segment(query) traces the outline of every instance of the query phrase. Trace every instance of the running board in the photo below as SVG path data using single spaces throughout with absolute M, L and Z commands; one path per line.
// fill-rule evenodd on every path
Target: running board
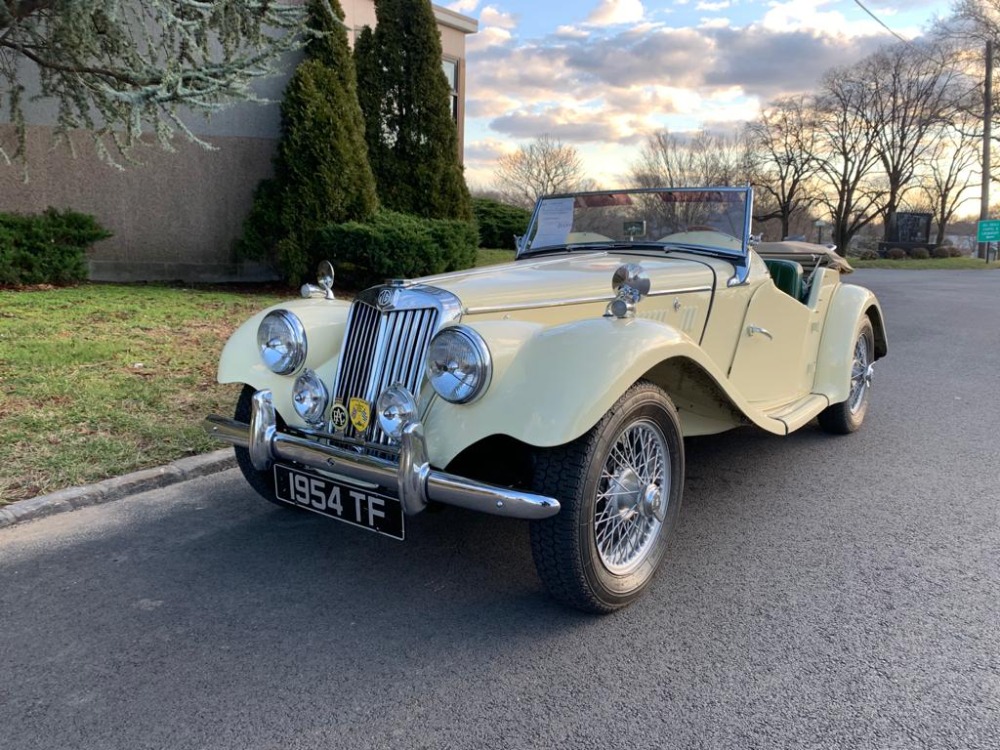
M 786 435 L 802 427 L 814 418 L 830 404 L 826 396 L 814 394 L 810 394 L 796 402 L 778 407 L 773 410 L 762 412 L 768 417 L 781 422 L 785 425 Z

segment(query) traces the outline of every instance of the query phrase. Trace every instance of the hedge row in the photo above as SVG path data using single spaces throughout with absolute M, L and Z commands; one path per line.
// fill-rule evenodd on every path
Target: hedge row
M 473 210 L 479 230 L 479 247 L 495 249 L 515 249 L 514 236 L 521 236 L 526 232 L 531 216 L 528 210 L 489 199 L 477 198 L 473 200 Z
M 0 214 L 0 285 L 63 284 L 85 280 L 88 274 L 85 252 L 94 242 L 112 236 L 92 216 L 67 210 L 63 212 L 50 208 L 40 215 Z
M 313 248 L 315 257 L 332 259 L 340 279 L 349 286 L 362 288 L 383 282 L 387 278 L 412 278 L 471 267 L 475 261 L 478 237 L 475 225 L 461 220 L 429 219 L 380 209 L 372 220 L 331 225 L 319 231 Z

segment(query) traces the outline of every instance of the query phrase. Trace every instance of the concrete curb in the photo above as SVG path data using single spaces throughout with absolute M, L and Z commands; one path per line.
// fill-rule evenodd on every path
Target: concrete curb
M 144 470 L 85 486 L 69 488 L 26 500 L 15 502 L 0 509 L 0 528 L 81 508 L 113 501 L 228 469 L 236 465 L 233 449 L 223 449 L 210 453 L 180 459 L 168 465 Z

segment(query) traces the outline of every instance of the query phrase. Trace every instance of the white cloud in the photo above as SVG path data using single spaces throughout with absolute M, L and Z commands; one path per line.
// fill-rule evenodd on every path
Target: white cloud
M 728 9 L 731 5 L 730 0 L 718 0 L 717 2 L 701 1 L 694 8 L 699 11 L 708 11 L 710 12 Z
M 616 20 L 626 17 L 626 3 L 603 1 L 586 23 L 560 26 L 546 36 L 527 38 L 515 31 L 514 19 L 498 11 L 481 33 L 470 38 L 467 136 L 478 146 L 467 168 L 471 177 L 489 182 L 493 153 L 504 143 L 508 149 L 546 133 L 594 154 L 625 172 L 639 143 L 656 129 L 696 130 L 704 124 L 746 121 L 756 115 L 759 105 L 778 96 L 815 90 L 818 80 L 831 68 L 856 62 L 886 41 L 885 29 L 846 20 L 832 0 L 761 0 L 763 18 L 752 23 L 717 17 L 703 18 L 699 27 L 672 27 L 653 20 L 659 11 L 645 13 L 641 3 L 634 3 L 631 22 L 615 26 Z M 593 171 L 613 174 L 612 167 L 598 167 Z M 610 29 L 593 22 L 594 18 L 611 25 Z
M 772 1 L 769 9 L 759 24 L 764 28 L 773 31 L 802 31 L 825 35 L 837 35 L 848 38 L 888 34 L 883 27 L 871 19 L 849 20 L 839 11 L 827 8 L 839 4 L 834 0 L 785 0 L 780 2 Z M 914 37 L 920 34 L 918 29 L 896 29 L 901 35 Z
M 494 6 L 490 5 L 484 7 L 479 18 L 480 24 L 484 26 L 495 27 L 511 30 L 517 27 L 517 19 L 512 13 L 503 12 Z
M 469 37 L 466 46 L 467 53 L 472 53 L 481 52 L 491 48 L 504 46 L 512 40 L 512 34 L 508 30 L 497 27 L 489 27 L 485 28 L 481 28 L 478 33 Z
M 479 33 L 469 36 L 466 45 L 467 52 L 473 54 L 497 47 L 507 46 L 513 39 L 512 31 L 517 28 L 518 22 L 517 16 L 502 11 L 492 5 L 487 5 L 482 9 L 479 20 L 480 26 Z
M 457 0 L 457 1 L 449 3 L 443 6 L 447 9 L 459 13 L 466 14 L 474 12 L 477 8 L 480 0 Z
M 581 38 L 585 38 L 589 36 L 589 32 L 581 28 L 570 25 L 561 25 L 556 28 L 555 35 L 558 37 Z
M 444 6 L 448 9 L 460 13 L 470 13 L 476 10 L 480 0 L 457 0 Z
M 598 7 L 593 10 L 586 20 L 590 25 L 605 26 L 638 22 L 644 18 L 645 12 L 641 0 L 600 0 Z

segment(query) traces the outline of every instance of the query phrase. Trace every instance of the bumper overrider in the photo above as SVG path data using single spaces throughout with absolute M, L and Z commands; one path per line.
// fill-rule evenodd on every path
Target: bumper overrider
M 203 426 L 209 435 L 227 443 L 247 449 L 254 467 L 260 471 L 267 471 L 274 463 L 297 464 L 369 485 L 376 485 L 399 497 L 406 515 L 414 515 L 424 510 L 430 500 L 505 517 L 535 520 L 551 517 L 560 511 L 560 503 L 553 498 L 480 482 L 433 469 L 429 465 L 422 423 L 413 418 L 403 426 L 400 442 L 399 463 L 360 454 L 332 445 L 279 431 L 271 390 L 260 390 L 253 395 L 250 424 L 215 415 L 207 416 Z

